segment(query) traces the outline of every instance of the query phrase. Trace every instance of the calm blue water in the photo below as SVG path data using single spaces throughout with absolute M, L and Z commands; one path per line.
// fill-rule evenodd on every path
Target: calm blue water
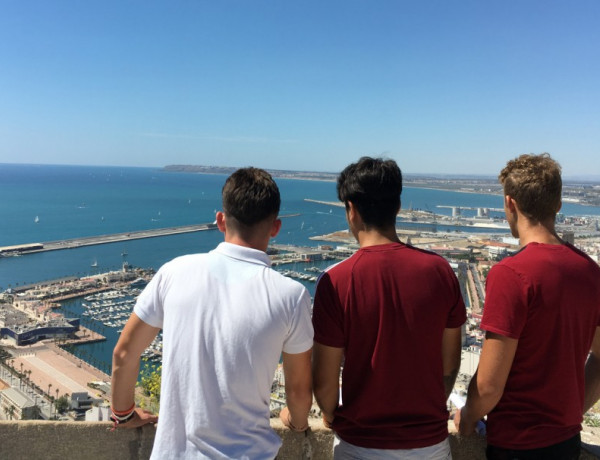
M 153 168 L 14 165 L 0 164 L 0 246 L 49 241 L 79 237 L 210 222 L 214 221 L 216 211 L 221 209 L 220 194 L 226 176 L 166 172 Z M 182 254 L 208 251 L 222 241 L 222 235 L 217 230 L 48 252 L 18 257 L 0 258 L 0 289 L 73 275 L 80 276 L 121 268 L 124 258 L 121 253 L 127 252 L 126 260 L 133 266 L 158 268 L 167 261 Z M 281 214 L 300 214 L 294 217 L 285 218 L 276 242 L 315 246 L 319 242 L 310 240 L 311 236 L 319 235 L 347 228 L 343 208 L 305 202 L 305 198 L 326 201 L 336 201 L 335 183 L 330 182 L 277 180 L 282 196 Z M 502 207 L 502 197 L 414 188 L 406 188 L 402 196 L 403 207 L 433 211 L 448 216 L 452 210 L 435 206 Z M 92 364 L 108 363 L 118 335 L 115 331 L 98 324 L 90 326 L 107 337 L 107 342 L 77 347 L 77 354 Z M 562 211 L 568 215 L 600 215 L 600 209 L 569 204 L 565 204 Z M 81 299 L 65 303 L 64 308 L 77 316 L 81 311 Z M 308 290 L 313 291 L 315 284 L 307 283 Z M 285 266 L 294 271 L 304 267 Z M 97 268 L 91 268 L 92 262 L 97 262 Z M 456 229 L 437 227 L 443 231 Z
M 78 237 L 211 222 L 220 208 L 220 192 L 226 176 L 166 172 L 153 168 L 96 167 L 0 164 L 0 246 L 57 240 Z M 127 261 L 134 266 L 157 268 L 172 258 L 185 253 L 207 251 L 223 239 L 219 231 L 205 231 L 197 233 L 95 246 L 0 259 L 0 289 L 66 276 L 90 274 L 119 268 L 124 260 L 120 253 L 128 252 Z M 281 214 L 301 214 L 283 220 L 283 227 L 275 242 L 314 246 L 319 243 L 308 238 L 346 228 L 343 208 L 305 202 L 305 198 L 336 202 L 335 184 L 331 182 L 277 180 L 282 196 Z M 403 207 L 428 210 L 448 215 L 452 211 L 436 205 L 502 208 L 502 197 L 415 188 L 406 188 L 402 196 Z M 600 209 L 564 203 L 563 212 L 568 215 L 600 214 Z M 95 260 L 99 266 L 95 269 L 90 266 Z M 456 229 L 437 227 L 443 231 Z

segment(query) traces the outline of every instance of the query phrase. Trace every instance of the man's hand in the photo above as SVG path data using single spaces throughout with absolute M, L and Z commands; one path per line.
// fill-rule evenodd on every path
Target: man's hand
M 117 424 L 116 428 L 128 428 L 126 429 L 136 428 L 148 424 L 152 424 L 157 423 L 158 417 L 150 412 L 136 407 L 134 411 L 135 415 L 130 420 L 124 423 Z
M 458 409 L 455 414 L 453 419 L 455 427 L 458 431 L 461 436 L 469 436 L 473 435 L 477 433 L 477 429 L 478 421 L 470 421 L 468 417 L 463 417 L 463 409 Z
M 302 432 L 306 431 L 309 427 L 308 422 L 301 426 L 297 426 L 293 424 L 288 407 L 286 406 L 281 410 L 279 415 L 280 419 L 284 425 L 291 430 L 298 432 Z

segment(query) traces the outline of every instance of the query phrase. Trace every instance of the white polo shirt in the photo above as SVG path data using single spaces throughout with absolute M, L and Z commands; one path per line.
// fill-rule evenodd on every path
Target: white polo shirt
M 282 351 L 292 354 L 305 352 L 312 347 L 313 332 L 310 314 L 310 296 L 302 285 L 283 276 L 270 268 L 270 259 L 265 252 L 228 243 L 222 243 L 210 253 L 183 256 L 170 261 L 160 269 L 139 297 L 134 310 L 137 316 L 149 325 L 163 328 L 163 352 L 161 398 L 158 427 L 152 454 L 152 459 L 205 458 L 273 459 L 277 454 L 281 441 L 269 424 L 269 403 L 272 380 Z

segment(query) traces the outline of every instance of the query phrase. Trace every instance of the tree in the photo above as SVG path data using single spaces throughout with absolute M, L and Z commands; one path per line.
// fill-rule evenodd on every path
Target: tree
M 61 397 L 56 399 L 54 403 L 57 414 L 59 413 L 63 413 L 70 408 L 70 404 L 68 396 L 68 394 L 66 394 L 61 396 Z
M 35 404 L 32 411 L 32 419 L 36 420 L 41 418 L 41 408 L 36 404 Z
M 15 407 L 11 404 L 4 408 L 4 411 L 9 420 L 12 420 L 14 415 L 15 409 Z

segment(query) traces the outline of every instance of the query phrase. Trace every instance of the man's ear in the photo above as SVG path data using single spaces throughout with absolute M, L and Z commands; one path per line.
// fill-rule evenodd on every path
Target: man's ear
M 226 229 L 226 225 L 225 224 L 226 218 L 225 214 L 221 211 L 218 211 L 216 215 L 216 223 L 219 230 L 223 233 L 225 233 Z
M 505 209 L 506 209 L 512 213 L 515 213 L 517 208 L 516 201 L 509 195 L 505 195 L 504 198 L 504 203 Z
M 277 236 L 281 229 L 282 224 L 281 219 L 278 218 L 273 221 L 273 222 L 270 234 L 271 239 L 272 238 Z
M 356 216 L 356 208 L 354 204 L 350 201 L 348 201 L 347 204 L 346 208 L 347 216 L 348 221 L 353 221 Z

